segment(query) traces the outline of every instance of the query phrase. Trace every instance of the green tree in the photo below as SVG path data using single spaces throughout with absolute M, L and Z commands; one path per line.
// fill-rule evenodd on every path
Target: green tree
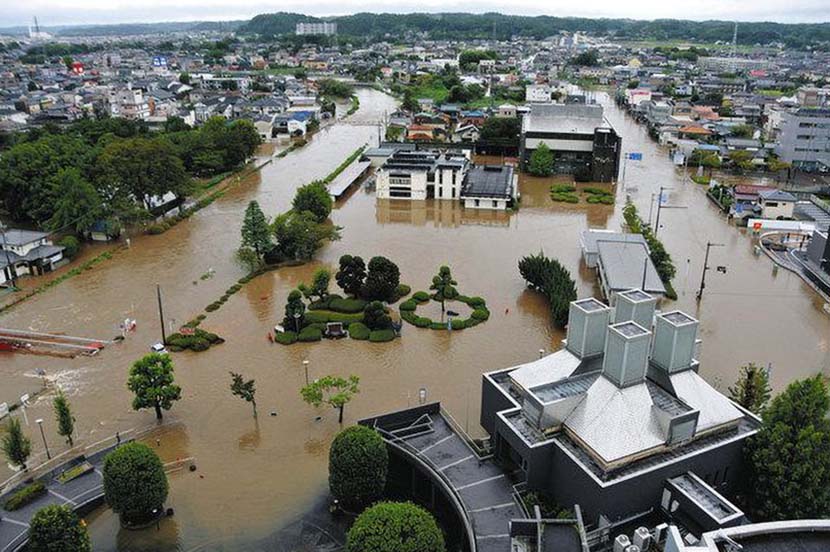
M 257 201 L 251 201 L 248 205 L 245 213 L 241 230 L 242 242 L 242 247 L 253 249 L 257 256 L 261 259 L 265 252 L 269 250 L 272 244 L 271 239 L 271 231 L 268 222 Z
M 239 397 L 247 402 L 251 403 L 253 408 L 253 416 L 257 418 L 257 413 L 255 395 L 256 391 L 255 386 L 255 380 L 252 379 L 245 381 L 241 374 L 230 372 L 232 380 L 230 386 L 232 394 Z
M 545 143 L 540 143 L 538 147 L 532 152 L 529 160 L 528 171 L 531 174 L 535 176 L 546 177 L 553 174 L 554 166 L 554 154 Z
M 443 535 L 432 515 L 422 508 L 411 503 L 381 502 L 365 510 L 357 519 L 348 532 L 346 548 L 346 552 L 446 552 Z
M 186 72 L 182 72 L 179 76 L 179 82 L 183 84 L 189 85 L 191 82 L 191 78 L 190 74 Z
M 53 214 L 55 201 L 58 195 L 55 190 L 55 177 L 62 169 L 73 168 L 82 169 L 89 166 L 92 151 L 82 138 L 58 134 L 48 134 L 32 141 L 27 141 L 15 144 L 0 157 L 0 197 L 11 218 L 15 220 L 28 220 L 44 224 Z
M 392 322 L 391 318 L 387 313 L 383 303 L 379 301 L 371 301 L 364 310 L 364 316 L 363 323 L 371 330 L 380 330 L 392 328 Z
M 74 446 L 73 437 L 75 417 L 72 414 L 69 402 L 64 393 L 59 389 L 57 394 L 53 401 L 53 406 L 58 426 L 58 434 L 65 438 L 70 447 Z
M 794 382 L 783 392 L 774 398 L 764 413 L 762 427 L 746 446 L 746 453 L 748 461 L 749 495 L 747 502 L 751 506 L 755 519 L 762 521 L 770 520 L 826 518 L 830 513 L 830 421 L 827 417 L 830 400 L 824 380 L 818 376 Z
M 361 292 L 364 298 L 368 300 L 391 301 L 395 299 L 396 290 L 400 282 L 400 273 L 397 265 L 385 257 L 380 256 L 376 256 L 371 258 L 368 264 L 368 272 Z
M 728 388 L 729 397 L 738 404 L 756 414 L 762 413 L 770 399 L 771 393 L 771 389 L 767 371 L 751 362 L 741 368 L 739 377 L 735 384 Z
M 388 453 L 385 443 L 378 432 L 368 427 L 359 425 L 349 427 L 339 433 L 332 443 L 329 455 L 329 484 L 332 495 L 344 504 L 357 507 L 374 502 L 382 496 L 385 488 L 388 471 Z
M 558 327 L 563 328 L 567 325 L 570 303 L 577 299 L 576 284 L 569 272 L 558 260 L 548 258 L 541 252 L 537 255 L 524 256 L 519 262 L 519 271 L 528 286 L 546 295 L 550 308 L 552 320 Z
M 130 442 L 115 449 L 105 457 L 103 468 L 103 484 L 106 501 L 115 512 L 127 523 L 139 523 L 152 520 L 163 507 L 168 494 L 168 480 L 161 461 L 156 453 L 146 444 L 138 442 Z
M 339 287 L 346 293 L 356 298 L 360 294 L 366 278 L 366 267 L 363 260 L 360 256 L 344 255 L 339 258 L 339 269 L 335 276 L 336 281 Z
M 57 172 L 50 184 L 55 190 L 55 199 L 53 213 L 46 223 L 46 227 L 51 231 L 64 230 L 69 230 L 79 234 L 86 232 L 100 217 L 102 213 L 102 201 L 94 187 L 82 177 L 80 171 L 76 168 L 70 167 Z
M 743 138 L 751 138 L 754 133 L 754 129 L 751 125 L 745 124 L 740 124 L 732 127 L 730 132 L 732 136 Z
M 128 389 L 135 394 L 132 405 L 134 410 L 138 410 L 146 408 L 154 408 L 157 419 L 162 420 L 162 409 L 169 410 L 175 401 L 179 400 L 181 396 L 181 388 L 174 383 L 174 368 L 172 360 L 168 354 L 151 353 L 136 361 L 131 367 L 127 384 Z
M 330 271 L 326 267 L 321 267 L 316 270 L 313 275 L 311 284 L 308 286 L 302 282 L 298 288 L 308 300 L 312 300 L 315 298 L 322 300 L 329 294 L 328 289 L 330 281 L 331 275 Z
M 26 464 L 31 453 L 31 441 L 24 435 L 18 418 L 10 418 L 6 434 L 2 438 L 2 449 L 8 461 L 14 466 L 18 466 L 24 470 L 28 470 Z
M 67 505 L 58 505 L 52 504 L 39 509 L 32 518 L 28 532 L 28 539 L 27 549 L 31 552 L 90 552 L 92 548 L 87 529 L 72 508 Z
M 455 299 L 459 295 L 456 288 L 457 282 L 453 279 L 449 266 L 441 266 L 437 275 L 433 277 L 432 283 L 430 289 L 435 291 L 434 299 L 441 303 L 442 313 L 445 311 L 445 301 Z
M 180 117 L 176 116 L 170 116 L 164 123 L 164 132 L 169 133 L 190 131 L 191 127 Z
M 305 402 L 318 408 L 322 404 L 327 404 L 339 410 L 339 423 L 343 423 L 343 415 L 345 406 L 359 390 L 358 386 L 359 382 L 359 376 L 350 376 L 346 379 L 338 376 L 324 376 L 324 377 L 314 381 L 301 389 L 301 396 Z
M 301 328 L 302 319 L 305 312 L 305 305 L 302 299 L 302 293 L 298 290 L 292 290 L 288 296 L 284 311 L 283 326 L 286 331 L 294 331 L 298 332 Z
M 125 199 L 131 197 L 141 202 L 148 211 L 153 207 L 152 198 L 160 198 L 169 192 L 181 198 L 192 192 L 192 183 L 185 170 L 171 143 L 163 138 L 149 138 L 137 137 L 112 141 L 106 145 L 97 160 L 96 167 L 98 178 L 99 190 L 103 189 L 105 202 L 115 198 Z
M 312 213 L 305 211 L 301 212 L 289 211 L 278 216 L 273 223 L 272 227 L 279 249 L 286 258 L 304 260 L 310 260 L 315 252 L 325 240 L 336 240 L 340 238 L 339 227 L 326 224 L 319 224 Z
M 333 205 L 333 201 L 325 185 L 322 181 L 314 181 L 310 183 L 300 187 L 295 194 L 292 205 L 293 209 L 298 212 L 306 211 L 312 213 L 317 223 L 322 223 L 329 217 Z
M 751 152 L 744 150 L 736 150 L 729 152 L 728 156 L 731 163 L 742 170 L 749 170 L 753 167 L 752 162 L 753 155 Z
M 521 120 L 518 118 L 502 118 L 490 117 L 485 120 L 481 130 L 481 139 L 484 141 L 503 141 L 515 144 L 518 144 L 521 128 Z
M 585 66 L 590 67 L 599 65 L 599 57 L 597 49 L 591 49 L 577 55 L 570 60 L 570 64 L 578 66 Z

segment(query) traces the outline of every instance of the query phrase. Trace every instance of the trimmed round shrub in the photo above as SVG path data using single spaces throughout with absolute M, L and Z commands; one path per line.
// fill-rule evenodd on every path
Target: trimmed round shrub
M 395 331 L 391 329 L 383 329 L 379 330 L 375 330 L 370 332 L 369 339 L 370 342 L 386 342 L 394 340 L 396 336 Z
M 349 325 L 349 336 L 354 339 L 359 340 L 365 340 L 369 339 L 370 331 L 368 327 L 364 324 L 360 322 L 354 322 Z
M 298 336 L 298 341 L 303 342 L 311 342 L 320 341 L 322 338 L 322 331 L 318 327 L 314 326 L 309 326 L 302 329 Z
M 382 496 L 386 483 L 388 468 L 388 454 L 385 443 L 377 431 L 365 426 L 352 426 L 339 433 L 332 443 L 329 456 L 329 484 L 332 495 L 347 505 L 360 506 L 373 502 Z
M 277 343 L 285 345 L 289 345 L 295 343 L 298 338 L 297 333 L 289 331 L 285 331 L 287 332 L 276 333 L 274 338 Z
M 485 307 L 486 301 L 482 297 L 475 296 L 471 297 L 466 297 L 464 302 L 469 306 L 474 308 Z
M 395 290 L 395 299 L 398 300 L 410 294 L 411 290 L 411 286 L 404 284 L 399 284 Z
M 415 311 L 417 307 L 417 302 L 410 298 L 409 300 L 402 302 L 399 308 L 401 312 L 410 311 Z
M 454 330 L 459 330 L 463 329 L 467 327 L 467 321 L 464 319 L 455 318 L 451 320 L 451 328 Z
M 121 446 L 108 454 L 104 459 L 103 474 L 103 484 L 106 501 L 115 512 L 120 514 L 122 521 L 129 523 L 140 523 L 150 521 L 154 516 L 154 510 L 161 510 L 168 495 L 168 481 L 161 461 L 155 452 L 146 444 L 138 442 L 132 442 Z
M 88 552 L 92 549 L 90 539 L 86 528 L 77 515 L 68 505 L 53 505 L 43 507 L 37 511 L 31 521 L 28 535 L 29 539 L 27 549 L 31 552 Z
M 155 223 L 149 225 L 146 230 L 146 233 L 152 235 L 158 235 L 163 233 L 169 229 L 169 225 L 165 223 Z
M 446 329 L 447 326 L 445 322 L 435 321 L 430 321 L 430 323 L 429 328 L 435 330 L 441 330 Z
M 413 294 L 412 299 L 417 302 L 420 303 L 424 303 L 429 301 L 430 299 L 430 295 L 426 292 L 422 291 L 418 291 Z
M 222 303 L 217 301 L 208 305 L 205 309 L 205 311 L 209 312 L 213 312 L 221 308 L 222 304 Z
M 190 343 L 190 347 L 189 347 L 192 351 L 199 352 L 207 350 L 210 346 L 210 342 L 203 338 L 195 337 Z
M 471 317 L 472 319 L 480 321 L 484 321 L 489 319 L 490 314 L 488 310 L 481 308 L 477 308 L 472 312 Z
M 347 552 L 446 552 L 444 538 L 433 516 L 424 509 L 409 502 L 381 502 L 365 510 L 357 519 L 348 532 L 346 548 Z

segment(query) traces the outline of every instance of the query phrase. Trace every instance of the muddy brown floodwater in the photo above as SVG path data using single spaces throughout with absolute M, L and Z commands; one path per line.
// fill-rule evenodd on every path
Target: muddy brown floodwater
M 522 178 L 522 208 L 516 213 L 471 212 L 450 201 L 414 203 L 375 200 L 373 193 L 361 188 L 339 203 L 331 219 L 344 228 L 342 240 L 326 245 L 312 264 L 266 274 L 250 282 L 202 324 L 228 341 L 203 353 L 175 353 L 176 375 L 184 396 L 164 417 L 171 425 L 159 431 L 160 454 L 166 461 L 193 455 L 199 470 L 172 475 L 170 501 L 177 513 L 157 530 L 124 533 L 104 507 L 89 517 L 95 550 L 252 550 L 282 526 L 295 520 L 326 492 L 327 447 L 339 428 L 335 412 L 303 404 L 298 393 L 305 380 L 301 361 L 308 359 L 311 378 L 332 374 L 361 376 L 360 393 L 346 408 L 346 424 L 372 414 L 417 404 L 419 388 L 427 388 L 427 401 L 439 400 L 472 434 L 478 434 L 480 373 L 536 358 L 540 349 L 555 350 L 562 335 L 551 327 L 543 298 L 525 289 L 516 267 L 519 257 L 542 250 L 571 268 L 582 296 L 596 292 L 594 275 L 580 264 L 579 231 L 589 227 L 620 229 L 622 201 L 627 192 L 647 218 L 651 196 L 661 186 L 671 187 L 668 203 L 686 208 L 663 210 L 660 236 L 677 263 L 678 306 L 701 319 L 702 375 L 725 389 L 743 362 L 772 363 L 772 381 L 777 390 L 793 379 L 830 370 L 830 318 L 821 311 L 822 301 L 797 277 L 783 270 L 774 275 L 769 259 L 753 255 L 753 239 L 728 224 L 706 199 L 703 188 L 685 179 L 640 127 L 599 94 L 610 120 L 623 136 L 624 151 L 643 151 L 643 162 L 627 164 L 626 187 L 617 186 L 617 206 L 552 204 L 547 195 L 551 180 Z M 39 386 L 36 370 L 40 367 L 70 395 L 80 437 L 89 443 L 129 428 L 153 425 L 153 412 L 132 412 L 125 382 L 129 366 L 159 339 L 154 284 L 162 285 L 167 323 L 175 327 L 198 313 L 245 273 L 234 261 L 244 209 L 255 198 L 270 217 L 287 209 L 297 187 L 332 170 L 359 145 L 377 140 L 376 120 L 395 105 L 393 99 L 372 89 L 359 92 L 361 107 L 353 120 L 368 125 L 337 124 L 321 131 L 306 147 L 275 161 L 205 209 L 161 236 L 134 237 L 130 250 L 24 303 L 0 317 L 1 325 L 110 339 L 123 318 L 136 318 L 139 327 L 123 344 L 106 347 L 97 357 L 64 359 L 18 355 L 2 356 L 0 400 L 10 400 Z M 468 330 L 449 333 L 404 326 L 402 338 L 386 345 L 345 340 L 287 347 L 269 344 L 266 332 L 280 319 L 287 293 L 321 265 L 333 266 L 343 253 L 388 256 L 400 265 L 402 280 L 415 290 L 426 289 L 439 264 L 450 264 L 463 294 L 484 296 L 493 315 L 488 322 Z M 253 420 L 249 406 L 229 394 L 229 369 L 256 379 L 260 419 Z M 694 300 L 707 239 L 726 244 L 712 251 L 711 264 L 728 266 L 727 274 L 709 273 L 707 292 L 699 307 Z M 29 418 L 42 417 L 53 452 L 65 449 L 55 431 L 49 396 L 42 396 L 29 411 Z M 40 440 L 29 427 L 36 453 L 42 454 Z M 199 278 L 213 268 L 212 278 Z

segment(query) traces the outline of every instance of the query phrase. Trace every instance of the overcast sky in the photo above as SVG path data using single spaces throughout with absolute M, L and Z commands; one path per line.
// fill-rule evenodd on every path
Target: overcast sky
M 279 11 L 290 11 L 315 15 L 338 15 L 363 11 L 403 13 L 417 11 L 440 12 L 459 11 L 480 13 L 490 11 L 514 14 L 648 19 L 669 18 L 702 20 L 715 19 L 750 21 L 815 22 L 830 20 L 830 0 L 686 0 L 682 1 L 652 0 L 639 0 L 624 2 L 617 0 L 515 0 L 509 1 L 477 0 L 284 0 L 267 2 L 262 0 L 32 0 L 23 1 L 1 0 L 0 26 L 27 25 L 35 15 L 42 25 L 208 20 L 247 19 L 257 14 Z

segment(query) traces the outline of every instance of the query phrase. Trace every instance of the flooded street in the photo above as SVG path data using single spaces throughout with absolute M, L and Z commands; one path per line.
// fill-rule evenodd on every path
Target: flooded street
M 563 335 L 551 327 L 545 301 L 525 288 L 516 266 L 522 256 L 541 251 L 562 261 L 577 279 L 580 295 L 595 293 L 595 276 L 580 263 L 579 232 L 588 227 L 620 229 L 625 193 L 629 193 L 646 219 L 652 194 L 662 185 L 671 188 L 668 204 L 687 208 L 663 210 L 659 234 L 676 263 L 678 301 L 663 306 L 682 308 L 701 319 L 701 374 L 725 390 L 741 364 L 751 361 L 773 365 L 772 382 L 777 391 L 793 379 L 830 371 L 830 318 L 821 311 L 822 301 L 797 276 L 782 270 L 775 276 L 768 258 L 754 256 L 752 239 L 728 224 L 706 197 L 704 187 L 685 180 L 643 130 L 601 94 L 609 120 L 623 136 L 624 151 L 643 151 L 643 162 L 627 164 L 625 185 L 636 190 L 618 189 L 616 206 L 554 204 L 549 198 L 550 180 L 524 178 L 520 184 L 522 203 L 518 213 L 472 212 L 451 201 L 416 203 L 376 200 L 373 192 L 358 188 L 336 206 L 331 219 L 343 228 L 342 239 L 319 250 L 315 263 L 268 273 L 249 282 L 218 311 L 208 315 L 202 327 L 223 336 L 228 342 L 203 353 L 177 353 L 173 357 L 183 398 L 164 417 L 169 426 L 160 431 L 158 446 L 165 462 L 193 455 L 198 471 L 173 474 L 169 502 L 177 514 L 156 529 L 138 533 L 119 530 L 115 517 L 105 508 L 88 517 L 95 550 L 256 550 L 282 526 L 294 521 L 327 490 L 327 447 L 339 428 L 335 411 L 305 405 L 298 392 L 306 381 L 301 362 L 308 358 L 310 378 L 331 374 L 360 376 L 360 393 L 345 409 L 346 424 L 372 414 L 417 404 L 419 388 L 427 388 L 427 401 L 441 401 L 460 423 L 478 436 L 480 373 L 536 358 L 540 349 L 555 350 Z M 268 165 L 203 210 L 162 235 L 134 237 L 130 249 L 1 315 L 1 326 L 111 339 L 124 318 L 136 318 L 139 327 L 123 344 L 107 346 L 98 356 L 66 359 L 5 354 L 0 365 L 0 401 L 10 401 L 41 386 L 35 370 L 44 369 L 70 396 L 81 438 L 90 443 L 130 428 L 143 428 L 155 422 L 152 411 L 133 412 L 125 384 L 129 366 L 160 339 L 154 285 L 161 284 L 167 323 L 175 328 L 198 314 L 245 273 L 234 260 L 245 206 L 256 198 L 269 218 L 288 209 L 296 187 L 329 173 L 360 145 L 377 143 L 377 127 L 371 125 L 396 106 L 392 98 L 373 90 L 359 90 L 360 110 L 349 120 L 370 125 L 339 124 L 323 129 L 304 147 Z M 387 256 L 400 266 L 402 282 L 426 290 L 439 265 L 450 265 L 461 293 L 485 297 L 492 315 L 487 323 L 459 332 L 426 331 L 405 324 L 402 338 L 386 345 L 347 340 L 284 347 L 268 343 L 267 332 L 282 316 L 287 294 L 322 264 L 333 267 L 343 253 Z M 256 381 L 260 420 L 253 420 L 249 405 L 229 394 L 230 369 Z M 29 420 L 42 416 L 52 452 L 66 448 L 55 432 L 50 396 L 43 396 L 28 413 Z M 710 265 L 727 265 L 727 275 L 709 271 L 706 293 L 699 307 L 695 300 L 707 240 L 726 244 L 711 251 Z M 29 426 L 35 454 L 43 447 Z M 213 268 L 213 277 L 199 279 Z

